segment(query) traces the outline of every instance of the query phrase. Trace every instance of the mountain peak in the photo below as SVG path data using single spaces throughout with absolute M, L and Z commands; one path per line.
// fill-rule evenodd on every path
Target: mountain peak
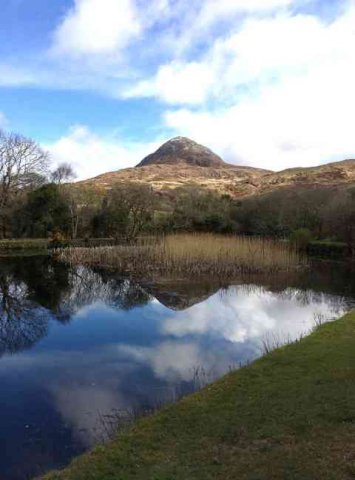
M 158 164 L 184 164 L 203 167 L 221 167 L 227 165 L 220 157 L 207 148 L 188 138 L 179 136 L 171 139 L 162 145 L 156 152 L 149 155 L 142 160 L 136 167 L 140 167 Z

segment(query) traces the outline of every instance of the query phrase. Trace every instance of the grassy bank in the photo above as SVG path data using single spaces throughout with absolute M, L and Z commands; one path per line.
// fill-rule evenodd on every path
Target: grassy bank
M 324 480 L 353 479 L 355 475 L 355 312 L 335 322 L 321 326 L 311 335 L 296 343 L 277 350 L 247 367 L 232 373 L 210 386 L 151 417 L 142 419 L 107 446 L 102 446 L 76 460 L 64 471 L 47 475 L 46 480 L 128 480 L 132 479 L 177 480 L 239 479 L 258 480 Z
M 146 245 L 132 246 L 122 246 L 95 248 L 77 248 L 63 250 L 60 254 L 61 259 L 70 263 L 112 267 L 122 272 L 126 271 L 131 273 L 142 274 L 156 273 L 162 275 L 167 274 L 196 275 L 212 275 L 225 278 L 234 276 L 240 273 L 254 273 L 263 272 L 270 273 L 278 271 L 293 269 L 306 261 L 286 243 L 267 239 L 209 234 L 186 234 L 184 235 L 171 235 L 164 237 L 157 237 L 154 241 L 150 238 Z
M 0 253 L 24 251 L 46 250 L 56 247 L 56 243 L 50 238 L 28 239 L 8 239 L 0 240 Z M 66 247 L 93 247 L 91 248 L 113 246 L 123 242 L 123 239 L 117 238 L 78 238 L 76 239 L 64 239 L 58 243 Z
M 49 242 L 47 239 L 7 239 L 5 240 L 0 240 L 0 253 L 3 252 L 5 253 L 9 252 L 13 252 L 39 250 L 47 250 Z

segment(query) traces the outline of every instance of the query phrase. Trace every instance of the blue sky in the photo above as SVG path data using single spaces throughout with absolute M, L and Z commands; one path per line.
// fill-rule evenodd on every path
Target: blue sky
M 8 0 L 2 4 L 0 19 L 0 126 L 34 138 L 50 151 L 54 163 L 71 161 L 82 178 L 134 165 L 168 138 L 177 135 L 186 135 L 212 148 L 229 162 L 278 170 L 294 166 L 309 166 L 355 156 L 355 139 L 351 125 L 355 102 L 353 87 L 355 81 L 355 0 L 185 0 Z

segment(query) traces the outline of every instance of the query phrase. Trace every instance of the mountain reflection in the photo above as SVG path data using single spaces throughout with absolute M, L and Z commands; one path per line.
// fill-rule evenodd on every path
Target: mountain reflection
M 204 324 L 208 328 L 213 327 L 214 319 L 218 313 L 214 311 L 213 302 L 207 301 L 219 291 L 221 295 L 228 289 L 219 282 L 208 280 L 196 282 L 183 280 L 161 279 L 157 281 L 140 283 L 118 276 L 114 273 L 103 269 L 92 269 L 81 266 L 72 268 L 64 264 L 52 261 L 48 256 L 2 259 L 0 265 L 0 356 L 6 353 L 13 353 L 30 348 L 47 334 L 50 318 L 62 323 L 70 322 L 73 316 L 83 308 L 99 302 L 111 308 L 127 311 L 137 307 L 142 307 L 155 299 L 168 308 L 178 312 L 173 321 L 167 323 L 165 327 L 167 332 L 176 335 L 202 330 Z M 316 293 L 316 284 L 314 289 L 302 288 L 286 288 L 290 284 L 307 286 L 302 277 L 288 278 L 275 278 L 264 280 L 269 283 L 268 291 L 276 291 L 279 303 L 282 299 L 295 301 L 297 304 L 308 305 L 312 303 L 321 303 L 323 292 Z M 264 287 L 258 287 L 254 285 L 242 285 L 247 297 L 250 301 L 250 294 L 256 291 L 261 292 Z M 327 275 L 323 271 L 322 280 L 322 290 L 326 288 Z M 264 317 L 263 321 L 267 326 L 268 320 L 265 316 L 265 304 L 257 311 L 263 311 Z M 186 321 L 181 320 L 179 312 L 188 311 L 184 316 Z M 230 325 L 229 314 L 225 311 L 224 317 Z M 199 309 L 193 308 L 202 302 L 204 306 Z M 254 314 L 246 309 L 249 316 Z

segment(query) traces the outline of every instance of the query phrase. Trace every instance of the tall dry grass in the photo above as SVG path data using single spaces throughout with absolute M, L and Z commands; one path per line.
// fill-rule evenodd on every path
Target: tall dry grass
M 91 248 L 72 248 L 59 251 L 59 258 L 66 262 L 74 264 L 82 264 L 94 266 L 113 267 L 120 271 L 135 274 L 175 274 L 193 276 L 209 275 L 222 278 L 228 278 L 241 273 L 268 273 L 291 270 L 305 264 L 305 259 L 286 243 L 268 239 L 210 234 L 177 234 L 157 238 L 139 246 L 122 246 Z

